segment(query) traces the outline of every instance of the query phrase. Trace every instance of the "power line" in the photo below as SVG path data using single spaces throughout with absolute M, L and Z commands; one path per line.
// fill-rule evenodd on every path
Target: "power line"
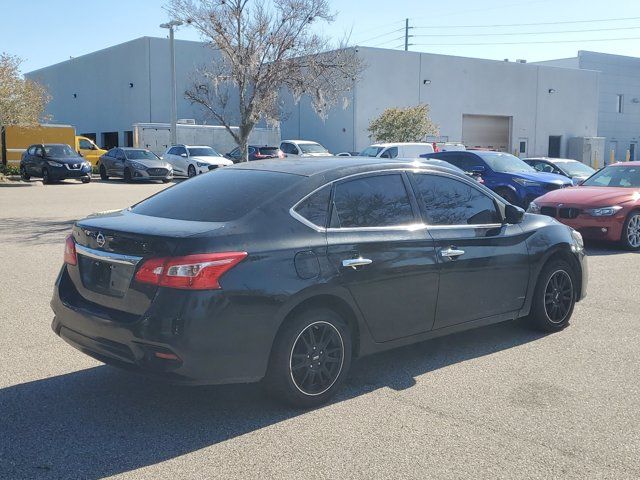
M 619 27 L 611 28 L 593 29 L 571 30 L 558 31 L 536 32 L 511 32 L 489 33 L 456 34 L 413 34 L 414 37 L 469 37 L 492 36 L 508 36 L 531 35 L 563 34 L 568 33 L 574 33 L 597 32 L 606 31 L 629 30 L 638 29 L 640 26 L 634 26 L 630 27 Z
M 612 38 L 592 39 L 570 40 L 540 41 L 510 42 L 484 42 L 462 43 L 424 43 L 412 44 L 416 46 L 471 46 L 479 45 L 478 46 L 513 45 L 540 44 L 574 43 L 589 42 L 623 41 L 626 40 L 640 40 L 640 37 L 626 37 L 622 38 Z
M 367 39 L 366 40 L 362 40 L 355 43 L 363 43 L 380 38 L 402 31 L 404 31 L 404 27 L 384 33 Z
M 617 21 L 638 20 L 640 17 L 625 17 L 621 18 L 597 19 L 584 20 L 551 22 L 529 23 L 507 24 L 479 25 L 441 25 L 433 26 L 413 27 L 416 29 L 428 29 L 451 28 L 492 28 L 505 27 L 528 26 L 553 25 L 570 24 L 592 23 L 601 22 Z
M 381 43 L 375 44 L 376 45 L 371 45 L 371 47 L 377 47 L 382 46 L 389 43 L 398 41 L 399 40 L 404 40 L 404 34 L 403 36 L 392 39 L 387 40 Z

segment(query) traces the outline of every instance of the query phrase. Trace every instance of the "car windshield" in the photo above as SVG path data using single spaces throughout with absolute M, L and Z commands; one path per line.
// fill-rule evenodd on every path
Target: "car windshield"
M 575 176 L 589 176 L 593 174 L 595 170 L 589 166 L 577 161 L 564 161 L 562 162 L 556 162 L 556 165 L 561 169 L 570 175 Z
M 125 154 L 128 160 L 157 160 L 158 158 L 154 153 L 148 150 L 144 150 L 140 149 L 141 150 L 125 150 Z
M 640 166 L 633 166 L 629 165 L 621 166 L 615 165 L 617 166 L 609 166 L 602 169 L 586 180 L 582 185 L 587 186 L 611 187 L 640 188 Z
M 382 149 L 383 151 L 383 147 L 370 146 L 365 149 L 359 154 L 360 156 L 371 157 L 375 157 L 379 154 Z
M 77 153 L 68 145 L 44 145 L 45 154 L 49 157 L 78 157 Z
M 533 168 L 520 159 L 510 154 L 497 152 L 474 152 L 484 160 L 493 171 L 503 173 L 534 173 L 537 171 Z
M 300 143 L 298 145 L 300 149 L 303 153 L 328 153 L 327 149 L 321 145 L 316 143 Z
M 220 156 L 220 154 L 212 148 L 210 147 L 190 147 L 189 149 L 188 147 L 189 155 L 192 156 Z

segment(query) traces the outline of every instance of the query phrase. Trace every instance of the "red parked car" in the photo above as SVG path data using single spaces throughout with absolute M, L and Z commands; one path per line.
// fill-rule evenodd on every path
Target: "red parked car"
M 624 162 L 610 165 L 596 172 L 579 186 L 552 191 L 536 199 L 530 204 L 528 212 L 548 215 L 577 230 L 587 239 L 596 239 L 620 243 L 625 247 L 632 250 L 640 250 L 640 162 Z

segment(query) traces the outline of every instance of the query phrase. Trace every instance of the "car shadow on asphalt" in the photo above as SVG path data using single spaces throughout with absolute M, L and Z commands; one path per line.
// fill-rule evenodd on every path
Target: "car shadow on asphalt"
M 632 251 L 625 248 L 621 245 L 607 242 L 589 241 L 585 243 L 585 248 L 588 256 L 608 256 L 613 255 L 628 254 L 639 253 L 639 251 Z
M 74 220 L 47 220 L 40 218 L 0 218 L 0 232 L 2 232 L 2 236 L 0 236 L 0 243 L 16 243 L 34 245 L 39 245 L 51 243 L 57 243 L 62 244 L 67 234 L 71 233 Z
M 304 411 L 286 407 L 268 398 L 259 384 L 200 387 L 188 387 L 165 384 L 106 366 L 100 366 L 0 389 L 0 478 L 77 478 L 96 479 L 130 471 L 177 457 L 304 414 Z M 347 382 L 333 403 L 344 402 L 380 389 L 405 390 L 415 385 L 417 377 L 457 363 L 491 354 L 537 340 L 544 335 L 527 330 L 520 321 L 499 324 L 432 340 L 365 358 L 355 363 Z M 210 457 L 206 462 L 213 463 L 222 460 Z

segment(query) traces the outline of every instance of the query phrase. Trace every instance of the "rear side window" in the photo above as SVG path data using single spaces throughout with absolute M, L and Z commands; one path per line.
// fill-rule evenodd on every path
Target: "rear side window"
M 331 189 L 331 185 L 327 185 L 300 202 L 294 211 L 316 226 L 324 228 L 326 226 L 328 213 Z
M 276 155 L 279 149 L 279 147 L 260 147 L 259 149 L 259 153 L 265 155 Z
M 440 158 L 456 166 L 466 172 L 472 171 L 474 167 L 484 166 L 484 162 L 480 159 L 476 157 L 464 154 L 456 154 L 452 155 L 444 155 Z
M 378 227 L 408 225 L 415 221 L 410 203 L 401 174 L 390 174 L 364 177 L 337 184 L 335 188 L 331 227 L 342 228 Z
M 225 168 L 213 171 L 205 175 L 200 175 L 169 188 L 135 205 L 131 210 L 136 214 L 181 220 L 211 222 L 223 222 L 236 220 L 258 207 L 298 181 L 302 177 L 284 173 Z
M 417 198 L 422 204 L 427 224 L 432 225 L 472 225 L 501 223 L 501 218 L 498 213 L 496 205 L 492 198 L 479 190 L 461 181 L 442 176 L 425 174 L 414 174 Z

